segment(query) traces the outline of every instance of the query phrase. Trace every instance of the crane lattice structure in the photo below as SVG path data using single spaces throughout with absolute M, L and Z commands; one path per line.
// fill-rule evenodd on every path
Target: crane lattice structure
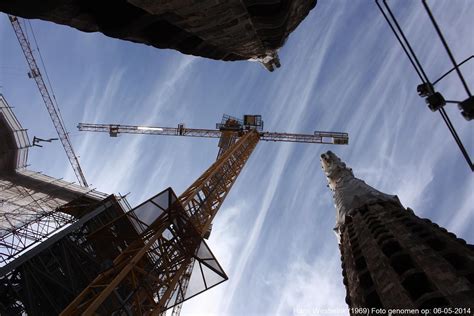
M 43 78 L 28 40 L 24 33 L 19 21 L 16 16 L 9 15 L 9 19 L 11 23 L 25 57 L 30 70 L 29 77 L 34 79 L 38 88 L 51 119 L 71 165 L 78 180 L 81 186 L 88 187 L 88 184 L 81 168 L 77 157 L 72 146 L 70 139 L 59 113 L 59 108 L 53 101 L 51 95 Z
M 241 120 L 225 115 L 222 122 L 217 124 L 217 130 L 195 129 L 187 129 L 181 124 L 176 128 L 111 125 L 79 124 L 79 130 L 86 131 L 107 132 L 116 137 L 119 133 L 126 133 L 220 138 L 217 160 L 179 197 L 169 188 L 132 210 L 133 221 L 137 221 L 136 214 L 155 214 L 140 234 L 140 238 L 130 242 L 129 246 L 100 274 L 70 304 L 60 315 L 87 315 L 120 313 L 138 315 L 158 315 L 168 309 L 176 306 L 174 313 L 179 313 L 180 303 L 226 280 L 226 275 L 205 243 L 204 239 L 209 237 L 213 220 L 230 190 L 251 154 L 260 140 L 273 141 L 331 144 L 348 144 L 348 133 L 317 132 L 313 135 L 263 132 L 263 122 L 260 115 L 247 115 Z
M 243 121 L 224 114 L 222 123 L 216 123 L 216 129 L 206 129 L 186 128 L 183 124 L 179 124 L 177 128 L 169 127 L 135 126 L 129 125 L 107 124 L 99 124 L 79 123 L 77 128 L 81 131 L 104 132 L 109 133 L 111 137 L 115 137 L 121 134 L 144 134 L 153 135 L 176 136 L 201 137 L 208 138 L 221 138 L 220 148 L 225 148 L 224 144 L 232 141 L 246 133 L 251 129 L 258 125 L 252 125 L 254 121 L 260 121 L 258 128 L 263 128 L 263 122 L 261 122 L 261 116 L 257 115 L 245 115 Z M 306 143 L 331 144 L 348 144 L 348 134 L 339 132 L 330 132 L 316 131 L 312 134 L 279 133 L 275 132 L 264 132 L 258 129 L 259 140 L 266 141 L 272 141 Z M 233 126 L 228 125 L 233 123 Z

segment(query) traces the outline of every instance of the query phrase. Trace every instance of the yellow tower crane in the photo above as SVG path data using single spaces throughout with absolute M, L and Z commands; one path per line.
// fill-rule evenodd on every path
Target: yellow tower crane
M 245 115 L 242 120 L 226 115 L 215 129 L 189 129 L 180 124 L 177 128 L 104 124 L 79 124 L 79 130 L 84 131 L 106 132 L 115 137 L 122 133 L 219 138 L 219 152 L 216 161 L 178 198 L 170 187 L 135 208 L 124 216 L 128 216 L 130 221 L 137 223 L 140 238 L 130 241 L 129 246 L 70 303 L 61 315 L 94 315 L 98 314 L 143 315 L 158 315 L 175 306 L 173 313 L 178 315 L 182 302 L 226 280 L 227 277 L 203 239 L 209 237 L 213 220 L 239 174 L 259 141 L 275 141 L 326 144 L 348 144 L 348 133 L 318 132 L 311 134 L 299 134 L 263 132 L 263 122 L 260 115 Z M 107 230 L 111 223 L 107 223 L 102 229 Z

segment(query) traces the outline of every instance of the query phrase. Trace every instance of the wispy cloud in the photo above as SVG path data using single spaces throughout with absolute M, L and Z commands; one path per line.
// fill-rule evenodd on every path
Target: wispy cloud
M 82 138 L 78 148 L 81 153 L 100 152 L 105 145 L 109 151 L 99 156 L 84 154 L 82 158 L 82 163 L 89 172 L 88 176 L 91 180 L 94 186 L 105 191 L 116 192 L 120 191 L 127 187 L 124 183 L 128 183 L 135 180 L 139 174 L 143 174 L 149 167 L 139 163 L 149 158 L 156 150 L 146 148 L 144 145 L 147 140 L 146 136 L 138 136 L 132 137 L 122 136 L 119 140 L 109 138 L 105 135 L 98 135 L 94 133 L 90 133 Z M 139 104 L 132 104 L 143 109 L 138 111 L 146 118 L 141 125 L 149 125 L 154 123 L 157 118 L 171 106 L 169 100 L 172 95 L 178 93 L 178 84 L 183 84 L 188 76 L 188 72 L 196 58 L 186 58 L 176 64 L 172 74 L 168 77 L 156 80 L 150 93 L 140 100 Z M 95 88 L 86 100 L 82 121 L 101 123 L 113 123 L 106 118 L 115 111 L 115 104 L 110 101 L 116 99 L 116 95 L 123 90 L 123 79 L 126 73 L 122 67 L 112 74 L 103 89 Z M 161 160 L 158 165 L 153 168 L 154 172 L 148 174 L 144 183 L 146 188 L 151 188 L 144 193 L 137 196 L 143 199 L 147 194 L 156 193 L 156 187 L 150 184 L 156 184 L 157 173 L 171 160 L 165 161 Z M 133 111 L 121 111 L 122 116 L 128 118 L 133 115 Z M 95 138 L 102 136 L 102 142 L 96 142 Z M 108 146 L 103 142 L 109 142 Z
M 191 300 L 184 306 L 183 315 L 293 315 L 297 308 L 345 307 L 338 248 L 332 230 L 335 219 L 333 202 L 319 165 L 319 155 L 329 148 L 341 156 L 354 170 L 355 174 L 381 191 L 398 195 L 403 204 L 473 242 L 469 229 L 473 219 L 472 213 L 474 182 L 439 115 L 428 110 L 423 100 L 416 95 L 417 77 L 373 2 L 348 3 L 333 1 L 319 1 L 315 9 L 291 36 L 281 52 L 282 68 L 271 74 L 255 63 L 242 62 L 228 63 L 195 58 L 176 53 L 109 39 L 101 35 L 86 34 L 60 27 L 40 25 L 45 37 L 55 31 L 61 33 L 52 38 L 74 38 L 74 45 L 58 47 L 56 43 L 49 43 L 56 51 L 58 72 L 68 70 L 57 90 L 63 91 L 67 106 L 62 110 L 66 121 L 73 125 L 79 119 L 90 122 L 173 126 L 181 121 L 192 127 L 211 128 L 223 112 L 239 116 L 248 113 L 263 114 L 266 130 L 309 133 L 316 129 L 350 132 L 350 146 L 325 146 L 301 144 L 260 143 L 233 188 L 216 219 L 209 244 L 230 277 L 229 281 Z M 89 182 L 105 192 L 131 192 L 132 205 L 171 185 L 178 194 L 206 169 L 216 156 L 216 140 L 126 135 L 113 139 L 104 134 L 71 133 Z M 450 66 L 418 2 L 392 1 L 406 31 L 430 76 L 438 76 Z M 470 1 L 433 1 L 432 7 L 458 59 L 467 58 L 474 50 L 472 38 L 474 3 Z M 472 123 L 463 122 L 456 108 L 447 108 L 471 154 L 473 149 Z M 67 164 L 55 164 L 33 154 L 33 164 L 48 173 L 63 174 Z M 12 102 L 27 117 L 30 93 L 26 94 L 21 87 L 15 87 Z M 458 80 L 451 76 L 439 87 L 446 96 L 461 97 Z M 25 120 L 24 125 L 36 133 L 46 132 L 48 122 L 39 116 Z M 2 57 L 19 60 L 14 51 L 2 44 Z M 474 66 L 466 65 L 466 77 L 470 83 L 474 82 Z
M 245 245 L 243 249 L 240 253 L 239 257 L 236 261 L 235 269 L 233 269 L 233 280 L 232 284 L 227 291 L 228 300 L 225 301 L 222 311 L 226 314 L 230 313 L 229 308 L 235 292 L 239 285 L 241 279 L 246 277 L 244 272 L 250 257 L 254 255 L 254 251 L 259 239 L 261 231 L 275 194 L 284 168 L 289 154 L 288 150 L 280 150 L 279 154 L 274 162 L 271 166 L 272 174 L 268 182 L 267 188 L 262 196 L 261 204 L 257 206 L 258 213 L 255 220 L 249 236 L 245 240 Z
M 210 239 L 207 243 L 221 265 L 226 271 L 228 275 L 230 271 L 228 269 L 239 256 L 239 250 L 243 241 L 240 235 L 240 228 L 233 223 L 238 219 L 240 213 L 249 207 L 244 200 L 240 203 L 223 207 L 219 215 L 219 219 L 214 224 Z M 229 298 L 227 290 L 232 284 L 228 281 L 221 285 L 205 292 L 198 297 L 192 299 L 184 304 L 182 313 L 196 316 L 201 315 L 222 315 L 222 308 L 221 303 L 225 303 Z M 221 290 L 225 287 L 225 291 Z
M 340 259 L 331 248 L 326 250 L 316 260 L 308 262 L 303 258 L 296 258 L 290 264 L 287 270 L 281 272 L 282 278 L 274 281 L 271 285 L 279 289 L 280 299 L 274 315 L 313 315 L 324 314 L 349 315 L 345 301 L 345 292 L 344 288 L 340 286 L 340 278 L 334 278 L 335 275 L 341 274 L 340 267 Z M 324 310 L 332 310 L 335 312 L 325 314 Z

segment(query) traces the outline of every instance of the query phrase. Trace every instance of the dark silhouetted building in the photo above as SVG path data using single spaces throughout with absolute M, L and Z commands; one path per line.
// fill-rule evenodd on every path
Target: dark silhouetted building
M 0 10 L 9 14 L 31 19 L 40 19 L 70 26 L 85 32 L 101 32 L 108 36 L 162 48 L 174 49 L 186 54 L 227 61 L 244 60 L 258 60 L 270 71 L 280 66 L 277 51 L 282 46 L 289 35 L 302 21 L 316 5 L 317 0 L 244 0 L 214 0 L 210 1 L 194 0 L 168 0 L 164 1 L 142 0 L 95 1 L 85 0 L 47 0 L 39 2 L 32 0 L 7 1 L 3 0 L 0 3 Z

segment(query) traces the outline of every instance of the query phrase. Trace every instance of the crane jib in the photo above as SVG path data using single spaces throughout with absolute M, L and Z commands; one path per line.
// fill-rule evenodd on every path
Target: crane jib
M 210 129 L 185 128 L 184 124 L 179 124 L 177 128 L 168 127 L 146 126 L 119 125 L 117 124 L 98 124 L 80 123 L 77 128 L 81 131 L 108 132 L 110 136 L 115 137 L 121 133 L 172 136 L 202 137 L 207 138 L 220 138 L 223 133 L 235 133 L 239 138 L 252 129 L 245 130 L 242 127 L 238 128 L 234 127 L 230 128 Z M 349 137 L 348 133 L 316 131 L 312 134 L 283 133 L 271 132 L 259 132 L 260 140 L 266 141 L 283 142 L 312 143 L 319 144 L 327 144 L 346 145 L 349 141 Z

